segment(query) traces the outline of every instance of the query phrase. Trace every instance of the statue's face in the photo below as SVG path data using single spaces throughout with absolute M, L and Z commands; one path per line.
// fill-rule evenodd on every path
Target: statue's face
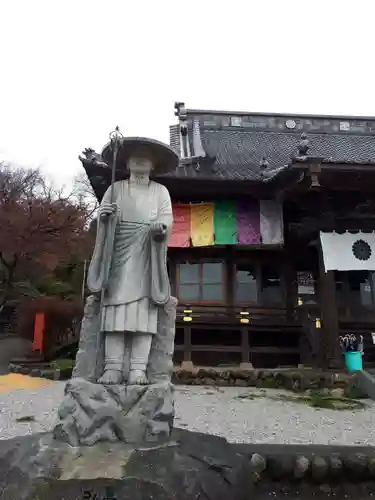
M 128 162 L 128 167 L 131 173 L 132 173 L 138 176 L 140 175 L 143 176 L 147 175 L 149 176 L 152 170 L 153 166 L 153 165 L 151 160 L 145 157 L 131 157 Z

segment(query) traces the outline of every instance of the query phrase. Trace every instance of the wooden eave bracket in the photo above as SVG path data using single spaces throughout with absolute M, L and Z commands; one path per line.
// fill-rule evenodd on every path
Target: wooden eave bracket
M 319 176 L 321 172 L 322 168 L 321 163 L 311 163 L 313 164 L 309 164 L 309 174 L 311 181 L 310 189 L 311 188 L 320 188 L 321 186 L 320 182 L 319 181 Z
M 304 186 L 306 177 L 306 171 L 301 170 L 301 172 L 298 178 L 288 182 L 283 187 L 279 187 L 277 194 L 276 192 L 276 197 L 277 201 L 282 201 L 287 198 L 291 195 L 297 190 L 295 189 L 300 189 Z M 305 187 L 308 188 L 308 186 Z
M 311 157 L 308 156 L 304 157 L 294 157 L 294 161 L 296 162 L 296 168 L 305 170 L 308 176 L 311 180 L 310 188 L 318 188 L 322 187 L 319 181 L 319 177 L 322 170 L 322 164 L 326 158 L 322 157 Z

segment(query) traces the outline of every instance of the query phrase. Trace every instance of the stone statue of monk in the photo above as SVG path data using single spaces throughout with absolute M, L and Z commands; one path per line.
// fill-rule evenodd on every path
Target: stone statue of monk
M 153 144 L 148 148 L 138 145 L 136 138 L 127 145 L 125 140 L 124 149 L 128 148 L 126 163 L 130 174 L 129 179 L 118 181 L 114 184 L 113 199 L 111 204 L 111 187 L 106 191 L 99 209 L 97 234 L 95 248 L 88 274 L 88 288 L 97 294 L 103 286 L 102 270 L 105 248 L 109 244 L 113 248 L 109 273 L 102 302 L 101 325 L 105 348 L 104 372 L 98 382 L 104 384 L 147 384 L 147 367 L 153 335 L 157 332 L 159 310 L 170 300 L 170 285 L 167 272 L 166 262 L 168 239 L 173 223 L 172 207 L 168 190 L 162 185 L 149 179 L 153 169 L 160 170 L 153 154 Z M 173 158 L 175 168 L 179 159 L 169 147 L 155 141 L 158 146 L 168 148 L 169 158 Z

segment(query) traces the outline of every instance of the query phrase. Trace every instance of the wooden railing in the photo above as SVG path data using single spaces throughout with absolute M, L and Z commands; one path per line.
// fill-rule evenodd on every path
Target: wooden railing
M 181 323 L 195 325 L 236 326 L 245 326 L 250 329 L 255 328 L 260 329 L 264 328 L 269 329 L 298 328 L 302 325 L 295 316 L 291 314 L 284 308 L 275 308 L 240 306 L 210 305 L 179 305 L 177 311 L 177 323 L 181 325 Z

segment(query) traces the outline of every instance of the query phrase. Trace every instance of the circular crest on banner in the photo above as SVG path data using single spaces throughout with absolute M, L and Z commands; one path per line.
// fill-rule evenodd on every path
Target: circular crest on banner
M 352 246 L 352 250 L 353 254 L 358 260 L 365 261 L 370 259 L 372 252 L 372 250 L 370 246 L 365 240 L 361 239 L 360 239 L 356 241 L 355 241 Z

